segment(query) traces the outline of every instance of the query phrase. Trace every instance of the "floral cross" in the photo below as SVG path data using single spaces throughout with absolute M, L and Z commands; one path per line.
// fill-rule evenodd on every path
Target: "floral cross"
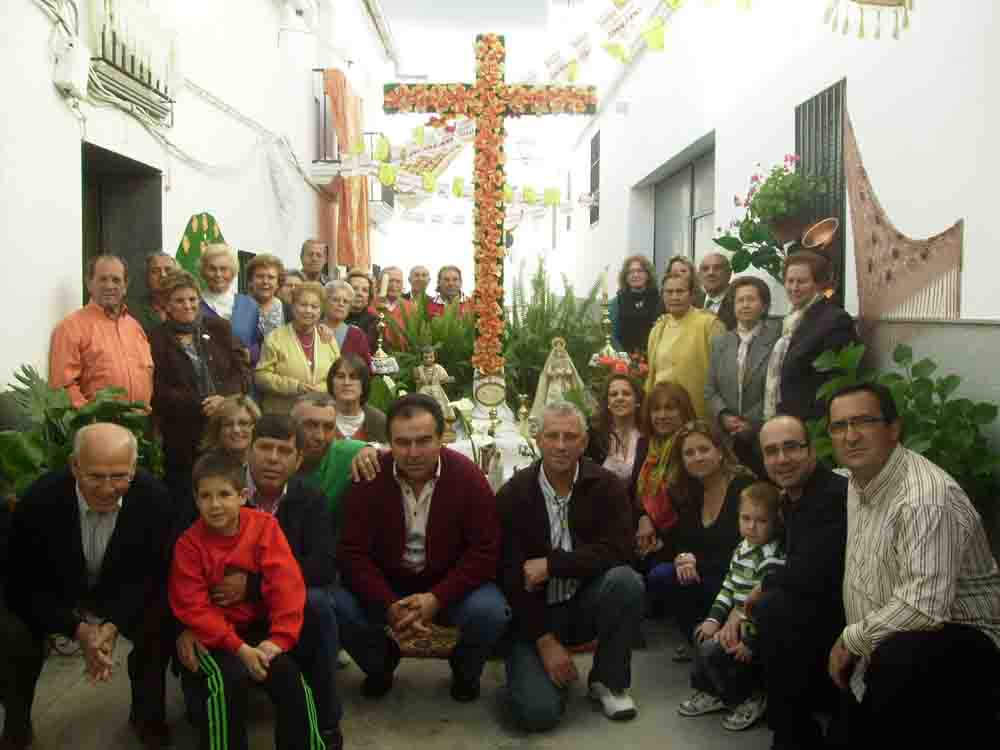
M 474 173 L 475 234 L 474 239 L 475 276 L 474 309 L 477 315 L 477 338 L 471 364 L 486 376 L 501 373 L 504 364 L 502 339 L 505 323 L 503 310 L 502 265 L 505 253 L 504 234 L 505 200 L 504 147 L 505 133 L 504 118 L 510 116 L 564 114 L 594 114 L 598 97 L 594 87 L 509 84 L 504 82 L 505 47 L 504 38 L 496 34 L 483 34 L 476 38 L 477 71 L 475 84 L 387 84 L 384 88 L 384 110 L 388 113 L 432 113 L 445 117 L 466 116 L 476 121 Z

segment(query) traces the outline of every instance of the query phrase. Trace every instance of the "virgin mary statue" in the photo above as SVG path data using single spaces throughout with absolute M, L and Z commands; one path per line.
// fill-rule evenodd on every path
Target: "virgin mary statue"
M 589 409 L 597 403 L 580 376 L 566 348 L 566 341 L 559 336 L 552 340 L 552 350 L 541 372 L 537 387 L 530 417 L 532 422 L 540 428 L 543 411 L 546 405 L 566 400 L 566 394 L 572 391 L 581 396 Z

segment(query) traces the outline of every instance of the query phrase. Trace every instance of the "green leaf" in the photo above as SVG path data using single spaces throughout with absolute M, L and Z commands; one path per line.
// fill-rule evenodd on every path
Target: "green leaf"
M 903 367 L 908 367 L 913 359 L 913 353 L 912 348 L 904 344 L 899 344 L 894 351 L 893 355 L 893 359 L 895 363 Z
M 741 273 L 751 266 L 751 253 L 743 247 L 734 254 L 730 260 L 732 268 L 734 273 Z
M 842 364 L 842 369 L 849 372 L 856 372 L 860 366 L 862 360 L 866 351 L 865 345 L 860 343 L 843 348 L 840 353 L 840 357 Z
M 939 397 L 943 400 L 947 400 L 960 386 L 962 379 L 957 375 L 952 374 L 938 380 L 937 385 L 937 390 Z
M 990 424 L 996 420 L 998 415 L 998 408 L 996 405 L 983 402 L 975 404 L 971 415 L 973 420 L 977 425 L 982 426 Z
M 855 383 L 855 378 L 851 375 L 841 375 L 830 380 L 818 389 L 816 396 L 817 400 L 827 401 L 839 390 Z
M 715 238 L 714 242 L 721 247 L 730 252 L 736 253 L 743 248 L 743 244 L 737 237 L 727 234 L 720 237 Z
M 927 378 L 937 370 L 937 365 L 931 360 L 926 358 L 912 366 L 913 377 L 918 379 Z
M 814 360 L 813 365 L 815 369 L 821 372 L 827 372 L 835 369 L 839 369 L 840 365 L 838 354 L 834 350 L 829 350 L 824 352 Z
M 906 382 L 904 377 L 898 373 L 890 372 L 878 376 L 877 382 L 890 388 L 904 384 Z
M 904 446 L 917 453 L 924 454 L 929 450 L 932 444 L 931 440 L 923 436 L 914 436 L 914 437 L 904 439 Z

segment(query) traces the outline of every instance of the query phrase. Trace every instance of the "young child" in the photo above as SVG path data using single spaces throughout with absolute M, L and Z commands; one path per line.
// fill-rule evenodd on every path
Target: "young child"
M 250 680 L 260 683 L 276 707 L 275 743 L 278 750 L 323 750 L 324 745 L 314 718 L 316 714 L 311 693 L 289 651 L 296 644 L 303 622 L 305 587 L 300 570 L 275 516 L 243 507 L 247 497 L 244 468 L 231 458 L 220 454 L 206 454 L 194 466 L 193 483 L 199 519 L 177 540 L 169 583 L 169 600 L 174 614 L 188 628 L 196 643 L 182 637 L 178 656 L 186 668 L 181 677 L 206 707 L 201 722 L 201 750 L 243 750 L 247 749 L 246 708 Z M 220 583 L 229 568 L 240 569 L 260 578 L 260 599 L 223 607 L 212 602 L 210 588 Z
M 749 728 L 760 719 L 766 709 L 766 696 L 763 692 L 758 665 L 754 663 L 753 653 L 755 628 L 744 612 L 744 604 L 748 595 L 774 566 L 784 564 L 779 534 L 779 491 L 767 482 L 757 482 L 744 489 L 741 495 L 739 519 L 743 540 L 733 553 L 729 571 L 707 617 L 695 631 L 697 645 L 692 678 L 693 696 L 679 705 L 678 712 L 684 716 L 697 716 L 732 708 L 732 712 L 721 722 L 726 729 L 737 731 Z

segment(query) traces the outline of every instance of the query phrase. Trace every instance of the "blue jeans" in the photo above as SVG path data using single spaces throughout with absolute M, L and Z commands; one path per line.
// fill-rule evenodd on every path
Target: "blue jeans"
M 668 611 L 676 615 L 677 623 L 682 634 L 689 644 L 693 641 L 693 630 L 707 615 L 711 606 L 722 587 L 724 573 L 701 573 L 701 582 L 681 586 L 673 563 L 661 563 L 651 570 L 646 579 L 651 597 L 663 601 Z
M 488 583 L 481 586 L 439 613 L 436 619 L 438 623 L 457 627 L 460 632 L 460 639 L 449 660 L 456 677 L 468 681 L 478 680 L 486 662 L 510 622 L 511 612 L 505 597 L 494 583 Z M 354 593 L 339 585 L 333 590 L 344 648 L 366 674 L 383 674 L 395 668 L 389 637 L 385 634 L 386 613 L 382 605 L 365 605 Z M 397 596 L 403 597 L 418 592 L 396 591 Z
M 615 692 L 629 687 L 631 680 L 631 652 L 635 634 L 643 614 L 644 588 L 641 576 L 628 566 L 619 566 L 610 570 L 584 587 L 568 602 L 548 607 L 548 628 L 564 645 L 577 645 L 598 637 L 599 641 L 588 682 L 599 681 Z M 526 731 L 544 731 L 556 726 L 564 711 L 567 691 L 558 687 L 549 679 L 534 642 L 518 641 L 513 644 L 506 665 L 510 711 L 516 724 Z

